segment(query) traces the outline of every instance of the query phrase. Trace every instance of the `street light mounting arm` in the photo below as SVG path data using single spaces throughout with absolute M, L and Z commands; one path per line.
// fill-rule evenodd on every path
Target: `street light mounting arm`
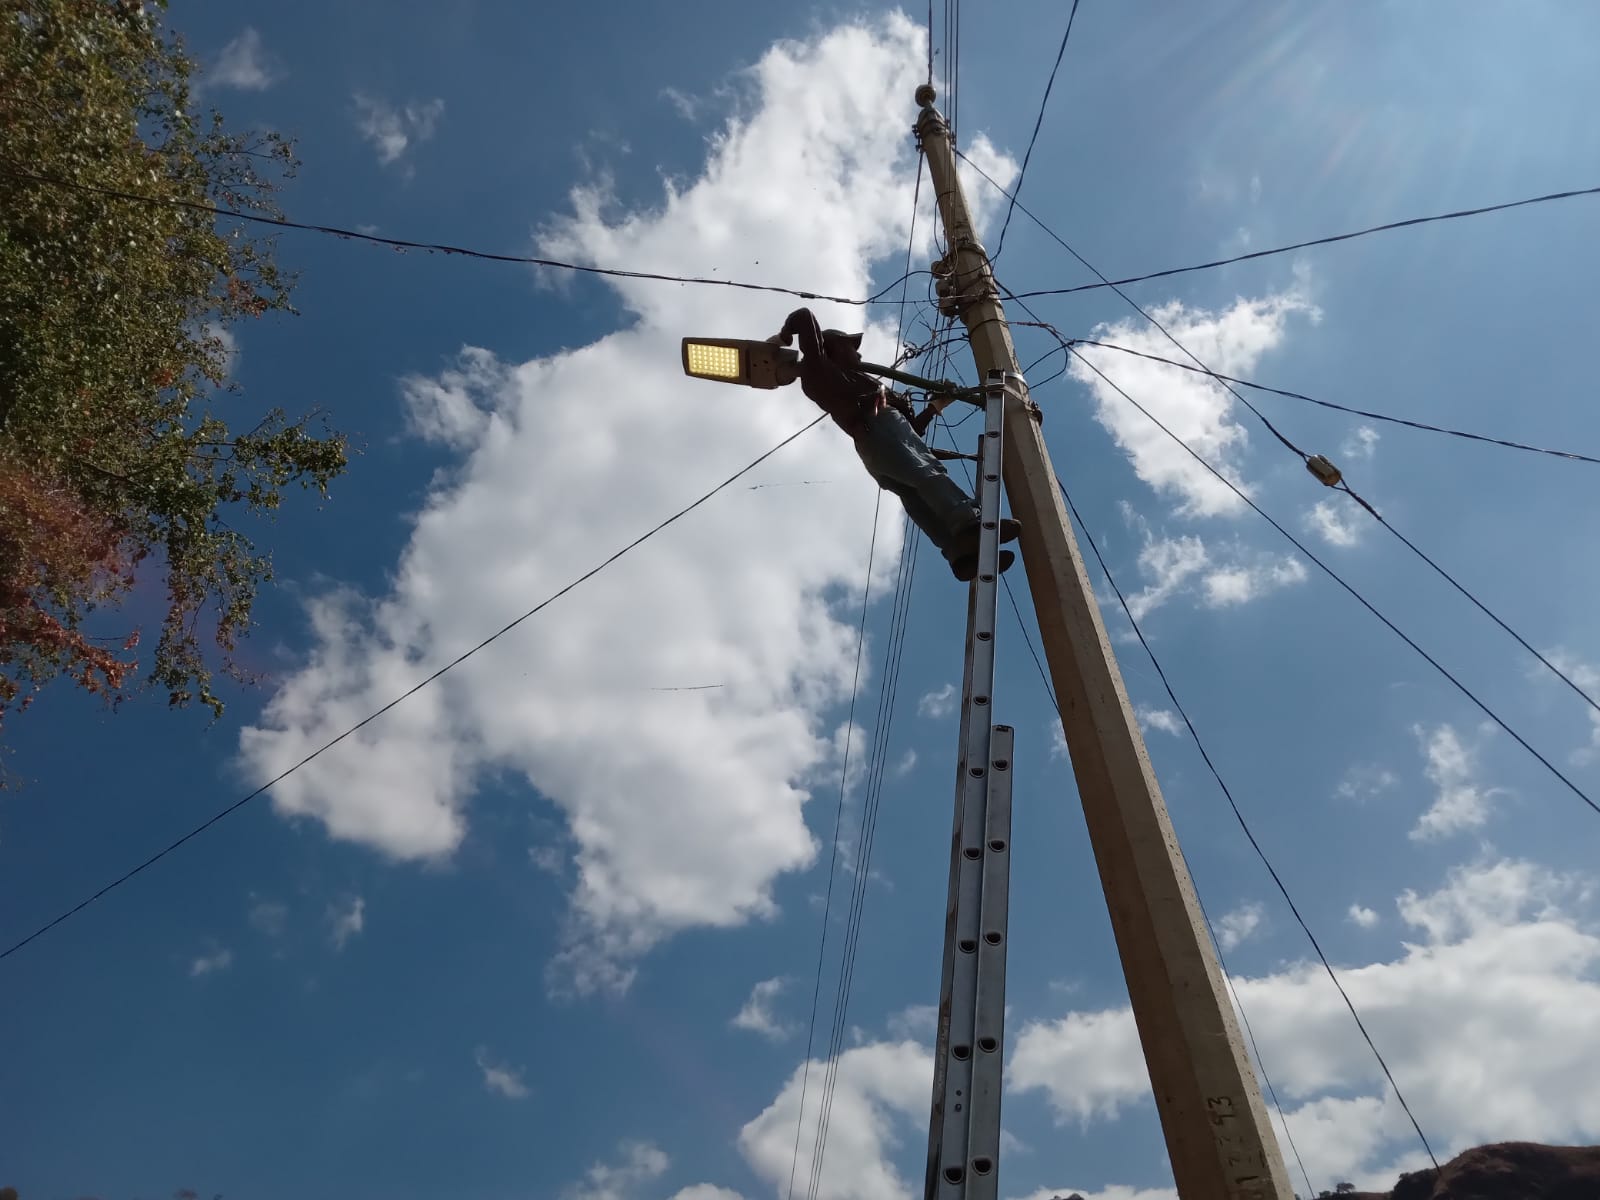
M 968 387 L 946 380 L 932 380 L 888 367 L 861 361 L 857 366 L 859 370 L 926 391 L 931 394 L 949 396 L 982 405 L 983 399 L 983 389 L 974 387 Z

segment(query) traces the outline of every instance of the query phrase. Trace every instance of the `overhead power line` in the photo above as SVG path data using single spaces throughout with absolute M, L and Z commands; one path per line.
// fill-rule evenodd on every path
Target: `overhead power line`
M 911 263 L 915 245 L 916 223 L 920 199 L 920 188 L 925 162 L 925 154 L 919 145 L 917 159 L 917 169 L 912 208 L 908 232 L 908 243 L 903 274 L 900 283 L 899 314 L 897 328 L 896 350 L 897 360 L 904 346 L 907 317 L 907 298 L 910 279 L 912 275 Z
M 815 978 L 804 1063 L 795 1141 L 787 1191 L 788 1200 L 792 1200 L 809 1078 L 809 1070 L 817 1016 L 838 851 L 848 779 L 854 728 L 854 715 L 857 702 L 879 521 L 883 493 L 879 491 L 875 500 L 865 582 L 863 589 L 849 710 L 846 723 L 840 783 L 835 813 Z
M 1600 196 L 1600 186 L 1549 193 L 1512 201 L 1389 222 L 1357 230 L 1315 238 L 1269 249 L 1244 253 L 1240 255 L 1113 280 L 1098 281 L 1064 288 L 1037 290 L 1017 293 L 1015 298 L 1026 299 L 1043 296 L 1062 295 L 1122 286 L 1232 265 L 1238 263 L 1280 255 L 1298 250 L 1337 243 L 1393 230 L 1510 210 L 1522 207 L 1581 197 Z M 1060 240 L 1043 221 L 957 149 L 958 155 L 1010 198 L 1015 207 L 1053 238 Z
M 1600 458 L 1576 452 L 1537 446 L 1351 407 L 1290 390 L 1282 389 L 1219 373 L 1206 371 L 1201 368 L 1130 347 L 1084 338 L 1070 338 L 1068 343 L 1116 351 L 1187 371 L 1210 375 L 1216 379 L 1264 393 L 1297 400 L 1368 419 L 1573 461 L 1600 465 Z M 1063 347 L 1058 347 L 1043 357 L 1067 353 Z
M 347 240 L 362 241 L 403 250 L 415 250 L 496 262 L 536 266 L 604 277 L 712 286 L 793 296 L 802 299 L 860 306 L 882 302 L 902 282 L 900 278 L 865 299 L 842 297 L 787 287 L 727 279 L 718 279 L 587 265 L 545 258 L 505 254 L 446 244 L 387 237 L 340 227 L 300 222 L 232 210 L 196 201 L 150 196 L 107 187 L 52 178 L 5 167 L 3 173 L 41 185 L 102 195 L 131 203 L 186 209 L 272 227 L 324 234 Z M 917 271 L 908 273 L 906 278 L 926 272 Z
M 1218 785 L 1252 848 L 1265 867 L 1341 997 L 1404 1110 L 1435 1168 L 1439 1165 L 1427 1139 L 1387 1064 L 1315 936 L 1293 900 L 1285 884 L 1252 831 L 1233 795 L 1212 759 L 1187 711 L 1178 699 L 1169 679 L 1141 628 L 1089 530 L 1058 476 L 1056 481 L 1069 510 L 1080 528 L 1135 634 L 1156 672 L 1169 699 L 1183 721 L 1206 766 Z M 1259 1064 L 1261 1054 L 1256 1046 L 1256 1056 Z M 1305 1176 L 1305 1166 L 1301 1161 L 1301 1172 Z
M 358 732 L 565 595 L 602 572 L 624 556 L 701 505 L 826 419 L 825 413 L 786 438 L 692 502 L 659 523 L 522 614 L 271 779 L 228 806 L 0 953 L 0 959 L 5 959 L 147 869 L 267 791 L 333 747 Z
M 1275 529 L 1298 550 L 1427 662 L 1492 721 L 1505 732 L 1586 805 L 1600 816 L 1600 806 L 1549 759 L 1539 751 L 1454 675 L 1280 523 L 1257 504 L 1248 494 L 1190 446 L 1079 351 L 1074 346 L 1069 351 L 1139 411 Z
M 908 536 L 903 539 L 875 728 L 872 738 L 860 837 L 857 846 L 857 875 L 850 899 L 836 992 L 807 1193 L 813 1199 L 819 1186 L 837 1076 L 839 1054 L 864 901 L 864 881 L 876 826 L 877 798 L 881 791 L 883 759 L 898 679 L 917 543 Z M 803 1126 L 831 910 L 831 904 L 849 775 L 849 765 L 879 518 L 883 493 L 879 490 L 875 504 L 848 717 L 844 757 L 830 853 L 829 868 L 802 1077 L 802 1086 L 787 1193 L 788 1200 L 792 1200 Z M 907 274 L 901 290 L 897 348 L 905 343 L 906 301 L 924 157 L 919 151 L 906 260 Z
M 1219 964 L 1233 1000 L 1239 1011 L 1240 1017 L 1255 1056 L 1257 1064 L 1275 1107 L 1283 1124 L 1287 1140 L 1308 1186 L 1308 1194 L 1314 1196 L 1317 1190 L 1312 1186 L 1304 1164 L 1289 1128 L 1288 1121 L 1258 1046 L 1243 1003 L 1239 997 L 1218 938 L 1210 917 L 1197 893 L 1197 901 L 1200 905 L 1202 915 L 1217 951 Z M 1052 685 L 1038 652 L 1035 648 L 1029 635 L 1014 594 L 1006 577 L 1002 576 L 1002 582 L 1006 584 L 1006 589 L 1019 630 L 1023 637 L 1036 668 L 1047 697 L 1059 720 L 1061 716 L 1061 710 Z M 946 432 L 950 437 L 952 448 L 958 448 L 950 426 L 946 425 L 942 416 L 938 417 L 938 424 L 944 427 Z M 966 464 L 963 460 L 962 465 L 967 474 L 969 489 L 975 482 Z M 1057 482 L 1069 507 L 1071 507 L 1071 501 L 1058 477 Z M 1098 559 L 1098 549 L 1094 548 Z M 1093 548 L 1092 537 L 1089 542 Z
M 1193 362 L 1200 371 L 1220 385 L 1254 415 L 1281 445 L 1300 459 L 1318 480 L 1347 495 L 1427 566 L 1489 618 L 1593 710 L 1600 714 L 1600 703 L 1564 671 L 1386 518 L 1323 458 L 1308 453 L 1289 438 L 1233 385 L 1213 370 L 1177 338 L 1169 329 L 1062 238 L 1035 217 L 1031 217 L 1076 260 L 1098 278 Z M 975 168 L 994 187 L 1005 193 L 1005 189 L 974 164 Z M 1041 322 L 1064 346 L 1066 341 L 1053 327 Z M 1331 481 L 1323 472 L 1330 469 L 1335 472 Z M 1019 300 L 1025 310 L 1036 317 L 1023 301 Z M 1081 360 L 1087 361 L 1080 352 L 1072 350 Z
M 824 1099 L 820 1108 L 817 1138 L 814 1149 L 809 1200 L 818 1200 L 839 1068 L 847 1026 L 847 1015 L 864 916 L 865 899 L 871 874 L 871 862 L 886 773 L 891 728 L 897 696 L 917 554 L 921 544 L 908 517 L 904 519 L 902 550 L 872 742 L 873 753 L 865 785 L 865 799 L 856 853 L 852 894 L 836 994 Z
M 898 278 L 866 298 L 845 297 L 775 285 L 593 266 L 556 260 L 483 251 L 454 245 L 389 238 L 340 227 L 297 222 L 230 210 L 197 202 L 155 197 L 55 179 L 5 167 L 3 173 L 40 184 L 101 194 L 134 203 L 186 208 L 232 219 L 389 246 L 491 261 L 538 266 L 601 276 L 731 288 L 779 294 L 858 307 L 899 301 L 886 299 L 901 282 Z M 1275 248 L 1111 281 L 1017 293 L 1015 298 L 1023 299 L 1096 290 L 1112 285 L 1122 286 L 1230 265 L 1405 227 L 1502 211 L 1529 205 L 1600 194 L 1600 186 L 1564 191 L 1493 205 L 1397 221 Z M 1018 201 L 1015 207 L 1043 227 L 1039 219 Z M 957 151 L 961 158 L 971 164 L 971 159 Z
M 1069 41 L 1080 0 L 1073 0 L 1065 30 L 1043 94 L 1036 119 L 1007 209 L 991 265 L 998 259 L 1002 251 L 1013 210 L 1017 205 L 1016 195 L 1020 193 L 1034 147 L 1038 138 L 1052 89 Z

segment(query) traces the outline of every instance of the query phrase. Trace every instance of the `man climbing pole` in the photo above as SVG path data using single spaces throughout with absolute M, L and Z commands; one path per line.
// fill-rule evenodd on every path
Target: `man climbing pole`
M 775 341 L 786 347 L 798 336 L 803 357 L 798 371 L 802 389 L 853 441 L 858 455 L 878 485 L 899 497 L 907 514 L 944 556 L 958 581 L 971 581 L 977 572 L 980 517 L 977 502 L 955 483 L 922 439 L 938 409 L 931 404 L 914 417 L 908 399 L 859 368 L 861 335 L 821 329 L 810 309 L 802 308 L 790 314 Z M 1000 523 L 1000 541 L 1014 540 L 1020 525 L 1009 517 Z M 1003 573 L 1015 560 L 1012 551 L 1001 551 L 998 566 Z

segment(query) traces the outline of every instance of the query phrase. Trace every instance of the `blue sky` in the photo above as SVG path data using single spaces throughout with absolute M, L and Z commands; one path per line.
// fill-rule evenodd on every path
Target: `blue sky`
M 263 798 L 0 965 L 0 1173 L 25 1196 L 152 1196 L 185 1186 L 247 1200 L 280 1196 L 749 1200 L 786 1192 L 874 496 L 842 435 L 820 427 L 728 491 Z M 323 408 L 364 447 L 328 504 L 295 503 L 259 534 L 279 566 L 246 659 L 265 676 L 215 726 L 144 697 L 113 714 L 57 688 L 14 724 L 12 768 L 31 783 L 0 804 L 0 925 L 8 945 L 520 613 L 811 419 L 803 396 L 694 385 L 677 370 L 681 334 L 767 335 L 789 310 L 783 297 L 580 278 L 285 233 L 301 315 L 241 330 L 235 369 L 249 403 Z M 1600 1049 L 1600 931 L 1593 908 L 1595 814 L 1269 527 L 1228 501 L 1082 369 L 1038 389 L 1054 460 L 1244 813 L 1342 977 L 1437 1151 L 1508 1138 L 1596 1141 L 1600 1112 L 1585 1066 Z M 598 4 L 549 15 L 503 2 L 385 8 L 172 6 L 230 121 L 293 134 L 306 165 L 283 199 L 292 218 L 511 252 L 864 296 L 900 274 L 917 165 L 909 137 L 925 13 L 827 6 L 785 13 L 703 1 L 618 15 Z M 1022 198 L 1104 272 L 1127 275 L 1417 215 L 1595 184 L 1598 85 L 1587 63 L 1600 15 L 1558 4 L 1462 8 L 1444 25 L 1412 5 L 1083 3 Z M 1585 199 L 1394 233 L 1134 288 L 1213 368 L 1362 408 L 1591 453 L 1600 449 L 1588 361 L 1600 214 Z M 995 712 L 1018 727 L 1004 1195 L 1156 1200 L 1172 1192 L 1092 857 L 1044 690 L 1014 622 L 1003 625 Z M 938 697 L 960 678 L 963 595 L 924 548 L 917 573 L 823 1178 L 826 1195 L 881 1200 L 920 1188 L 956 717 Z M 1107 615 L 1168 803 L 1313 1182 L 1389 1183 L 1421 1150 L 1291 916 L 1247 844 L 1120 615 Z M 1340 462 L 1355 488 L 1592 694 L 1600 682 L 1591 468 L 1260 398 L 1293 439 Z M 1591 710 L 1358 510 L 1323 490 L 1249 416 L 1186 377 L 1107 352 L 1093 361 L 1187 436 L 1591 795 L 1600 792 L 1600 726 Z M 1060 34 L 1061 5 L 1010 3 L 962 31 L 961 147 L 1003 181 L 1015 176 Z M 1116 296 L 1100 291 L 1033 302 L 1063 332 L 1166 353 Z M 1081 284 L 1088 274 L 1018 213 L 997 269 L 1015 292 Z M 899 534 L 891 507 L 880 524 L 858 725 L 874 728 Z M 825 1045 L 849 873 L 839 872 L 817 1030 Z M 812 1070 L 798 1178 L 806 1180 L 820 1067 Z M 873 310 L 868 347 L 892 347 L 894 310 Z M 853 856 L 862 788 L 852 780 L 842 845 Z M 975 177 L 970 191 L 994 238 L 995 194 Z M 1024 362 L 1051 347 L 1039 330 L 1018 329 Z

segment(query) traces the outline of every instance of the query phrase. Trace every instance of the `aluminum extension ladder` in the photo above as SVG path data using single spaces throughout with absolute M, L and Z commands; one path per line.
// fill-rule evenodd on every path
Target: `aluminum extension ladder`
M 1008 387 L 1021 387 L 1021 377 L 994 370 L 984 384 L 985 426 L 979 445 L 977 490 L 981 519 L 978 574 L 970 586 L 957 780 L 925 1191 L 925 1200 L 994 1200 L 997 1196 L 1001 1109 L 1014 729 L 991 723 L 994 674 L 1004 412 Z

